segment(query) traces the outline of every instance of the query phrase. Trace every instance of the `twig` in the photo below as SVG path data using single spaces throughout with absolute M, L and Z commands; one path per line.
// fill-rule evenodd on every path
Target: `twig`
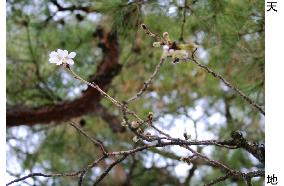
M 265 176 L 265 172 L 262 170 L 256 170 L 258 171 L 254 171 L 246 173 L 240 173 L 240 177 L 244 178 L 247 183 L 248 186 L 251 186 L 252 185 L 251 180 L 251 178 L 256 177 L 263 177 Z M 225 175 L 217 178 L 206 184 L 203 186 L 211 186 L 223 181 L 224 181 L 229 178 L 231 177 L 238 178 L 233 176 L 228 173 L 228 174 Z
M 150 31 L 146 25 L 145 24 L 141 24 L 141 27 L 144 32 L 151 37 L 155 38 L 157 41 L 161 42 L 162 45 L 167 43 L 164 39 L 157 34 L 154 33 Z
M 129 170 L 127 174 L 126 180 L 124 185 L 130 185 L 130 182 L 133 176 L 134 171 L 137 165 L 137 161 L 138 162 L 136 158 L 135 159 L 135 154 L 132 155 L 132 160 L 133 160 L 130 166 Z
M 159 71 L 165 60 L 165 58 L 161 58 L 159 63 L 157 65 L 153 73 L 149 78 L 149 79 L 145 81 L 143 86 L 136 95 L 127 100 L 128 104 L 129 103 L 137 99 L 142 96 L 142 95 L 144 92 L 148 87 L 151 83 L 153 79 L 157 74 Z
M 152 124 L 149 126 L 151 127 L 159 133 L 169 138 L 172 138 L 170 135 L 162 131 L 156 127 Z
M 86 171 L 83 171 L 80 175 L 78 183 L 78 186 L 82 186 L 83 182 L 84 175 L 86 174 Z
M 118 159 L 114 162 L 107 168 L 103 174 L 101 174 L 101 176 L 97 179 L 93 185 L 95 186 L 100 183 L 100 182 L 108 173 L 113 167 L 124 160 L 129 154 L 127 154 L 122 157 Z
M 98 85 L 93 82 L 94 83 L 91 83 L 82 78 L 73 71 L 70 67 L 70 66 L 65 64 L 64 67 L 68 69 L 74 76 L 74 78 L 79 80 L 88 85 L 97 90 L 105 97 L 109 100 L 116 106 L 119 108 L 122 108 L 123 104 L 115 99 L 113 98 L 101 89 Z M 141 122 L 143 122 L 145 121 L 141 119 L 136 113 L 132 111 L 127 108 L 125 111 L 126 113 L 131 115 L 133 116 Z
M 232 140 L 225 141 L 224 140 L 223 145 L 234 145 L 240 148 L 244 149 L 251 154 L 256 158 L 262 163 L 264 164 L 265 162 L 265 147 L 262 143 L 261 145 L 255 144 L 250 144 L 243 136 L 241 132 L 237 131 L 233 131 L 231 134 Z
M 244 177 L 246 181 L 248 186 L 251 186 L 252 185 L 251 180 L 253 177 L 265 177 L 265 171 L 263 170 L 259 170 L 251 172 L 250 172 L 243 174 L 243 178 Z
M 230 177 L 228 173 L 227 175 L 219 177 L 214 180 L 213 180 L 210 182 L 206 184 L 203 185 L 205 186 L 211 186 L 220 182 L 222 182 L 229 178 Z
M 188 174 L 188 175 L 185 180 L 184 183 L 184 185 L 189 185 L 190 181 L 194 175 L 195 169 L 196 171 L 197 167 L 194 163 L 192 167 L 189 171 Z
M 253 107 L 257 109 L 259 111 L 264 115 L 265 115 L 265 111 L 263 110 L 261 106 L 260 106 L 250 98 L 241 91 L 241 90 L 234 86 L 225 79 L 219 74 L 215 72 L 211 69 L 205 65 L 204 65 L 200 63 L 193 57 L 192 56 L 191 60 L 200 67 L 206 71 L 210 74 L 222 81 L 224 84 L 236 92 L 242 98 Z
M 14 180 L 6 184 L 6 186 L 10 185 L 14 183 L 22 181 L 28 178 L 39 176 L 40 177 L 58 177 L 62 176 L 73 177 L 77 176 L 82 172 L 80 171 L 76 172 L 70 173 L 65 173 L 51 174 L 35 173 L 28 174 L 28 175 Z
M 98 85 L 93 82 L 94 83 L 91 83 L 82 78 L 78 75 L 71 69 L 69 65 L 64 66 L 73 74 L 75 78 L 94 88 L 99 91 L 99 92 L 113 103 L 118 107 L 121 107 L 122 104 L 118 101 L 113 98 L 101 89 Z
M 233 175 L 239 174 L 239 172 L 231 170 L 231 169 L 222 163 L 215 160 L 213 160 L 202 154 L 194 150 L 188 146 L 185 147 L 185 148 L 192 152 L 195 155 L 203 159 L 208 162 L 208 163 L 213 165 L 221 169 L 221 170 L 225 170 L 224 171 L 229 173 Z
M 193 145 L 214 145 L 222 143 L 220 142 L 216 142 L 216 140 L 194 141 L 190 141 L 180 140 L 179 141 L 175 141 L 165 142 L 160 141 L 159 143 L 153 144 L 147 144 L 130 150 L 110 152 L 102 156 L 89 165 L 85 168 L 76 172 L 66 173 L 50 174 L 36 173 L 32 173 L 28 175 L 14 180 L 8 183 L 6 186 L 10 185 L 14 183 L 19 182 L 31 177 L 37 177 L 35 176 L 46 177 L 58 177 L 62 176 L 65 177 L 67 176 L 72 177 L 79 176 L 80 174 L 79 180 L 79 184 L 83 182 L 80 179 L 82 180 L 85 173 L 86 173 L 100 162 L 110 156 L 117 156 L 122 155 L 122 157 L 118 159 L 110 165 L 100 177 L 96 180 L 95 185 L 101 181 L 106 175 L 114 166 L 122 161 L 128 156 L 131 154 L 142 151 L 146 149 L 157 147 L 162 147 L 169 146 L 178 145 L 185 148 L 189 150 L 195 155 L 205 160 L 211 165 L 218 167 L 226 172 L 230 173 L 230 176 L 234 176 L 241 177 L 246 179 L 250 179 L 253 177 L 264 176 L 264 171 L 259 171 L 247 173 L 243 173 L 238 171 L 232 170 L 218 161 L 212 160 L 205 156 L 195 151 L 188 146 Z
M 103 156 L 94 161 L 92 164 L 88 165 L 85 169 L 77 171 L 78 172 L 61 173 L 46 174 L 42 173 L 31 173 L 27 175 L 20 178 L 14 180 L 6 184 L 6 186 L 8 186 L 14 183 L 22 181 L 29 178 L 36 177 L 74 177 L 80 175 L 82 176 L 83 172 L 85 174 L 86 172 L 98 164 L 98 163 L 108 157 L 106 156 L 108 155 L 103 155 Z
M 14 177 L 19 178 L 20 178 L 20 174 L 16 174 L 8 170 L 6 170 L 7 173 Z M 22 182 L 30 186 L 35 186 L 33 185 L 28 182 L 24 180 L 22 180 Z
M 69 124 L 78 130 L 78 131 L 90 140 L 96 145 L 99 146 L 103 154 L 106 155 L 107 153 L 107 151 L 102 143 L 103 142 L 99 142 L 101 141 L 95 139 L 90 136 L 77 125 L 73 122 L 72 122 Z
M 184 0 L 183 15 L 183 19 L 181 29 L 180 39 L 178 40 L 183 41 L 184 30 L 184 26 L 186 21 L 186 12 L 187 4 L 187 0 Z

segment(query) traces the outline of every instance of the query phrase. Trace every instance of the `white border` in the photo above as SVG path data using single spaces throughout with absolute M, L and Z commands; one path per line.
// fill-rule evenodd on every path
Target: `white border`
M 266 93 L 265 100 L 266 119 L 265 117 L 266 135 L 266 176 L 274 174 L 277 176 L 278 185 L 284 185 L 283 159 L 284 155 L 283 151 L 284 131 L 284 105 L 283 101 L 284 93 L 284 65 L 283 61 L 284 45 L 284 23 L 284 18 L 283 14 L 284 10 L 284 4 L 283 0 L 273 0 L 277 2 L 276 6 L 277 12 L 271 11 L 267 12 L 267 4 L 265 4 L 265 49 L 265 77 L 265 87 Z M 269 0 L 266 0 L 265 3 L 270 2 Z M 265 178 L 265 183 L 267 183 L 267 178 Z M 265 185 L 271 185 L 270 183 Z

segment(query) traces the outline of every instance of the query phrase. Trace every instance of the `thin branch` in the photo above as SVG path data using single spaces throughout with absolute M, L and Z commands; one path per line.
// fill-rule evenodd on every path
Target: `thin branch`
M 137 99 L 142 96 L 142 95 L 147 88 L 148 88 L 152 81 L 159 71 L 165 60 L 165 58 L 161 58 L 159 63 L 157 65 L 153 73 L 149 78 L 149 79 L 144 82 L 143 86 L 136 95 L 127 100 L 128 103 L 133 101 Z
M 141 24 L 141 27 L 144 32 L 151 37 L 155 38 L 156 40 L 162 43 L 162 45 L 166 43 L 167 43 L 164 39 L 157 34 L 154 33 L 150 31 L 148 27 L 144 24 Z
M 90 136 L 77 125 L 73 122 L 72 122 L 69 124 L 78 130 L 78 131 L 94 143 L 95 145 L 99 146 L 103 154 L 105 155 L 107 154 L 107 150 L 106 149 L 102 143 L 103 142 L 99 142 L 101 141 L 95 139 Z
M 243 176 L 246 181 L 248 186 L 251 186 L 252 185 L 251 180 L 253 177 L 265 177 L 265 171 L 263 170 L 258 170 L 256 171 L 250 172 L 243 174 Z
M 123 104 L 115 99 L 113 98 L 101 89 L 97 84 L 93 82 L 91 83 L 87 81 L 78 75 L 72 70 L 68 64 L 64 64 L 64 67 L 72 73 L 70 74 L 73 74 L 75 79 L 77 79 L 88 85 L 93 88 L 100 92 L 101 94 L 102 95 L 109 100 L 116 106 L 121 109 L 125 104 Z M 132 111 L 127 108 L 126 108 L 125 112 L 133 116 L 141 122 L 144 122 L 136 113 Z
M 25 26 L 27 32 L 27 36 L 28 48 L 31 55 L 31 60 L 35 66 L 35 74 L 37 78 L 39 81 L 39 83 L 35 85 L 38 90 L 46 96 L 49 100 L 53 101 L 58 100 L 56 101 L 61 101 L 61 98 L 59 97 L 51 90 L 46 81 L 42 76 L 40 73 L 40 67 L 39 63 L 38 58 L 36 55 L 32 45 L 32 39 L 30 31 L 29 22 L 27 22 L 27 24 Z M 42 84 L 40 84 L 41 82 L 44 86 L 45 87 L 39 86 Z
M 98 85 L 93 82 L 94 83 L 91 83 L 82 78 L 78 75 L 71 69 L 69 65 L 66 65 L 66 67 L 69 71 L 70 72 L 71 72 L 73 76 L 74 74 L 74 78 L 79 80 L 93 88 L 99 91 L 101 94 L 102 95 L 108 99 L 118 107 L 121 107 L 122 104 L 118 101 L 113 98 L 101 89 Z
M 187 0 L 184 0 L 183 15 L 183 19 L 181 29 L 180 39 L 178 40 L 183 41 L 184 40 L 184 36 L 183 38 L 184 34 L 184 28 L 186 20 L 186 12 L 187 4 Z
M 217 142 L 213 140 L 197 141 L 188 141 L 181 140 L 177 141 L 163 142 L 161 140 L 160 142 L 153 144 L 147 144 L 130 150 L 110 152 L 102 156 L 91 164 L 89 165 L 85 168 L 76 172 L 66 173 L 49 174 L 37 173 L 32 173 L 28 175 L 14 180 L 8 183 L 7 186 L 17 182 L 19 182 L 31 177 L 38 177 L 36 176 L 45 177 L 72 177 L 79 176 L 80 174 L 79 182 L 81 184 L 80 179 L 84 179 L 82 174 L 84 174 L 94 167 L 101 161 L 105 159 L 110 156 L 117 156 L 122 155 L 122 157 L 118 159 L 110 165 L 100 177 L 96 180 L 95 185 L 101 181 L 114 166 L 122 161 L 128 156 L 131 154 L 142 151 L 146 149 L 157 147 L 161 147 L 177 145 L 184 147 L 189 150 L 195 155 L 207 161 L 209 164 L 219 168 L 230 174 L 230 176 L 232 176 L 241 177 L 246 179 L 250 179 L 253 177 L 264 176 L 264 171 L 259 171 L 248 173 L 244 173 L 237 171 L 231 169 L 225 165 L 217 161 L 211 159 L 195 151 L 188 146 L 193 145 L 215 145 L 219 143 L 215 143 Z
M 170 138 L 172 137 L 168 134 L 159 129 L 152 124 L 149 126 L 151 127 L 159 133 L 169 138 Z
M 8 170 L 6 170 L 7 173 L 14 177 L 19 178 L 20 178 L 20 174 L 16 174 Z M 30 186 L 35 186 L 31 184 L 24 180 L 22 180 L 22 182 Z
M 219 177 L 206 184 L 203 185 L 205 186 L 211 186 L 224 181 L 230 177 L 228 173 L 227 175 Z
M 234 175 L 238 174 L 238 172 L 231 169 L 222 163 L 215 160 L 213 160 L 202 154 L 194 150 L 188 146 L 184 147 L 193 153 L 193 155 L 195 155 L 203 159 L 209 163 L 221 169 L 222 170 L 231 174 Z
M 64 7 L 57 2 L 57 0 L 52 0 L 49 2 L 51 2 L 57 7 L 58 11 L 70 11 L 72 12 L 76 10 L 80 10 L 85 12 L 88 13 L 96 11 L 100 11 L 98 10 L 97 10 L 88 6 L 77 6 L 73 5 L 68 7 Z
M 189 170 L 188 175 L 185 180 L 184 183 L 184 185 L 189 185 L 190 181 L 194 175 L 195 170 L 197 169 L 197 165 L 193 164 L 192 168 Z
M 86 174 L 86 171 L 82 171 L 82 173 L 80 175 L 78 183 L 78 186 L 82 186 L 83 182 L 84 175 Z
M 130 182 L 133 176 L 134 171 L 137 165 L 138 160 L 135 158 L 135 154 L 132 155 L 132 160 L 133 160 L 130 166 L 129 171 L 128 171 L 126 180 L 124 184 L 123 185 L 125 186 L 130 185 Z
M 261 106 L 260 106 L 254 101 L 242 92 L 241 90 L 234 86 L 225 79 L 219 74 L 215 72 L 211 69 L 205 65 L 204 65 L 200 63 L 196 60 L 195 61 L 194 57 L 190 59 L 201 68 L 208 72 L 210 74 L 222 81 L 224 84 L 233 90 L 242 98 L 253 107 L 259 111 L 264 115 L 265 115 L 265 112 Z
M 243 136 L 241 132 L 237 131 L 233 131 L 231 134 L 232 140 L 226 140 L 221 144 L 226 145 L 230 145 L 228 146 L 234 145 L 238 147 L 236 148 L 240 148 L 244 149 L 251 154 L 256 158 L 262 163 L 264 164 L 265 162 L 265 148 L 264 144 L 259 145 L 257 144 L 250 144 Z
M 105 170 L 103 174 L 101 174 L 101 176 L 97 179 L 93 185 L 95 186 L 100 183 L 100 182 L 108 173 L 113 167 L 124 160 L 129 154 L 127 154 L 122 157 L 118 159 L 114 162 Z
M 65 173 L 51 174 L 35 173 L 28 174 L 28 175 L 14 180 L 6 184 L 6 186 L 10 185 L 14 183 L 22 181 L 28 178 L 35 177 L 61 177 L 59 176 L 73 177 L 77 176 L 82 172 L 80 171 L 76 172 L 70 173 Z

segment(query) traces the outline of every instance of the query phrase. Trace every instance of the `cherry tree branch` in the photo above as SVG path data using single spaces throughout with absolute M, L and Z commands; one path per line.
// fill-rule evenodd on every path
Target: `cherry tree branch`
M 104 146 L 102 142 L 98 140 L 93 138 L 90 136 L 76 124 L 73 122 L 71 122 L 70 125 L 77 129 L 77 131 L 84 135 L 86 137 L 94 144 L 97 146 L 99 146 L 101 150 L 103 153 L 103 155 L 106 155 L 107 153 L 107 151 Z
M 159 63 L 157 65 L 153 73 L 149 78 L 149 79 L 144 82 L 143 86 L 137 93 L 137 94 L 127 100 L 128 104 L 129 103 L 137 99 L 142 96 L 142 95 L 145 91 L 150 85 L 152 81 L 158 73 L 165 60 L 165 58 L 161 58 Z
M 32 177 L 72 177 L 79 176 L 79 183 L 83 183 L 83 177 L 88 171 L 94 167 L 101 161 L 109 157 L 114 156 L 122 156 L 109 165 L 107 169 L 103 172 L 95 182 L 94 185 L 96 185 L 103 180 L 103 179 L 114 166 L 121 162 L 125 159 L 130 155 L 150 148 L 164 147 L 168 146 L 177 145 L 183 147 L 185 147 L 197 157 L 202 158 L 210 164 L 223 170 L 231 177 L 243 178 L 248 179 L 254 177 L 264 176 L 264 171 L 244 173 L 237 171 L 231 169 L 225 165 L 217 161 L 211 159 L 193 150 L 190 146 L 193 145 L 201 145 L 208 144 L 215 145 L 215 142 L 212 142 L 212 140 L 200 141 L 190 141 L 186 142 L 182 141 L 177 141 L 163 142 L 161 139 L 160 142 L 152 144 L 146 144 L 137 148 L 123 151 L 108 152 L 83 169 L 75 172 L 65 173 L 55 173 L 51 174 L 35 173 L 27 174 L 29 175 L 14 180 L 5 185 L 7 186 L 17 182 L 19 182 Z
M 210 74 L 214 77 L 219 79 L 220 80 L 227 86 L 234 91 L 244 100 L 254 108 L 260 112 L 264 115 L 265 115 L 265 112 L 261 106 L 260 106 L 254 101 L 239 89 L 235 86 L 233 85 L 224 78 L 219 74 L 215 72 L 207 66 L 200 63 L 193 57 L 191 58 L 192 62 L 193 62 L 201 68 Z

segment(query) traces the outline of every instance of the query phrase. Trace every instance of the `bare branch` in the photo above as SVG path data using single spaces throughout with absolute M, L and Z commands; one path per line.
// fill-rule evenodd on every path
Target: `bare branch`
M 211 159 L 195 151 L 188 146 L 195 145 L 215 145 L 219 143 L 213 140 L 199 141 L 187 141 L 181 140 L 177 141 L 163 142 L 161 140 L 157 143 L 151 144 L 147 144 L 133 149 L 122 151 L 110 152 L 105 154 L 91 164 L 85 168 L 76 172 L 66 173 L 49 174 L 37 173 L 32 173 L 28 175 L 21 178 L 16 179 L 8 183 L 7 185 L 11 185 L 13 183 L 19 182 L 31 177 L 41 176 L 42 177 L 72 177 L 79 176 L 79 183 L 82 183 L 83 178 L 84 174 L 97 165 L 101 161 L 111 156 L 123 156 L 118 159 L 109 166 L 100 177 L 96 180 L 95 185 L 99 183 L 107 174 L 114 166 L 123 161 L 126 157 L 130 155 L 150 148 L 170 146 L 174 145 L 178 145 L 187 149 L 193 153 L 194 155 L 206 160 L 209 164 L 219 168 L 230 174 L 230 176 L 241 178 L 250 179 L 253 177 L 264 176 L 264 171 L 253 172 L 247 174 L 237 171 L 231 169 L 225 165 L 217 161 Z
M 69 124 L 78 130 L 78 131 L 90 140 L 97 146 L 99 146 L 103 154 L 105 155 L 107 154 L 107 150 L 106 149 L 102 143 L 103 142 L 99 142 L 101 141 L 95 139 L 90 136 L 77 125 L 73 122 L 72 122 Z
M 141 24 L 141 27 L 144 32 L 151 37 L 155 38 L 155 39 L 163 44 L 167 43 L 164 39 L 157 34 L 154 33 L 150 31 L 148 27 L 144 24 Z
M 187 4 L 187 0 L 184 0 L 183 14 L 183 18 L 181 27 L 181 31 L 179 40 L 182 41 L 184 40 L 184 28 L 186 20 L 186 14 Z
M 124 160 L 129 154 L 124 154 L 126 155 L 122 155 L 124 156 L 118 159 L 114 162 L 107 168 L 103 174 L 101 174 L 101 176 L 97 179 L 93 185 L 95 186 L 96 185 L 100 183 L 100 182 L 108 173 L 113 167 Z
M 80 175 L 78 183 L 78 186 L 82 186 L 83 182 L 84 175 L 86 174 L 86 171 L 82 171 L 82 173 Z
M 228 173 L 227 175 L 219 177 L 214 180 L 213 180 L 210 182 L 204 185 L 205 186 L 212 186 L 213 185 L 224 181 L 230 177 Z
M 261 106 L 260 106 L 254 101 L 242 92 L 241 90 L 234 86 L 225 79 L 219 74 L 215 72 L 211 69 L 205 65 L 199 63 L 194 57 L 190 59 L 201 68 L 208 72 L 210 74 L 214 77 L 218 78 L 220 80 L 227 86 L 233 90 L 242 98 L 253 107 L 263 114 L 264 116 L 265 114 L 265 112 Z
M 82 172 L 80 171 L 71 173 L 66 173 L 60 174 L 62 173 L 54 174 L 48 174 L 38 173 L 34 173 L 28 174 L 28 175 L 14 180 L 6 184 L 6 186 L 10 185 L 14 183 L 22 181 L 28 178 L 35 177 L 61 177 L 59 176 L 73 177 L 77 176 Z
M 159 63 L 157 65 L 153 73 L 149 78 L 149 79 L 144 82 L 143 86 L 136 95 L 127 100 L 128 104 L 129 103 L 137 99 L 142 96 L 142 95 L 147 88 L 148 88 L 152 81 L 159 71 L 165 60 L 164 58 L 161 58 Z

